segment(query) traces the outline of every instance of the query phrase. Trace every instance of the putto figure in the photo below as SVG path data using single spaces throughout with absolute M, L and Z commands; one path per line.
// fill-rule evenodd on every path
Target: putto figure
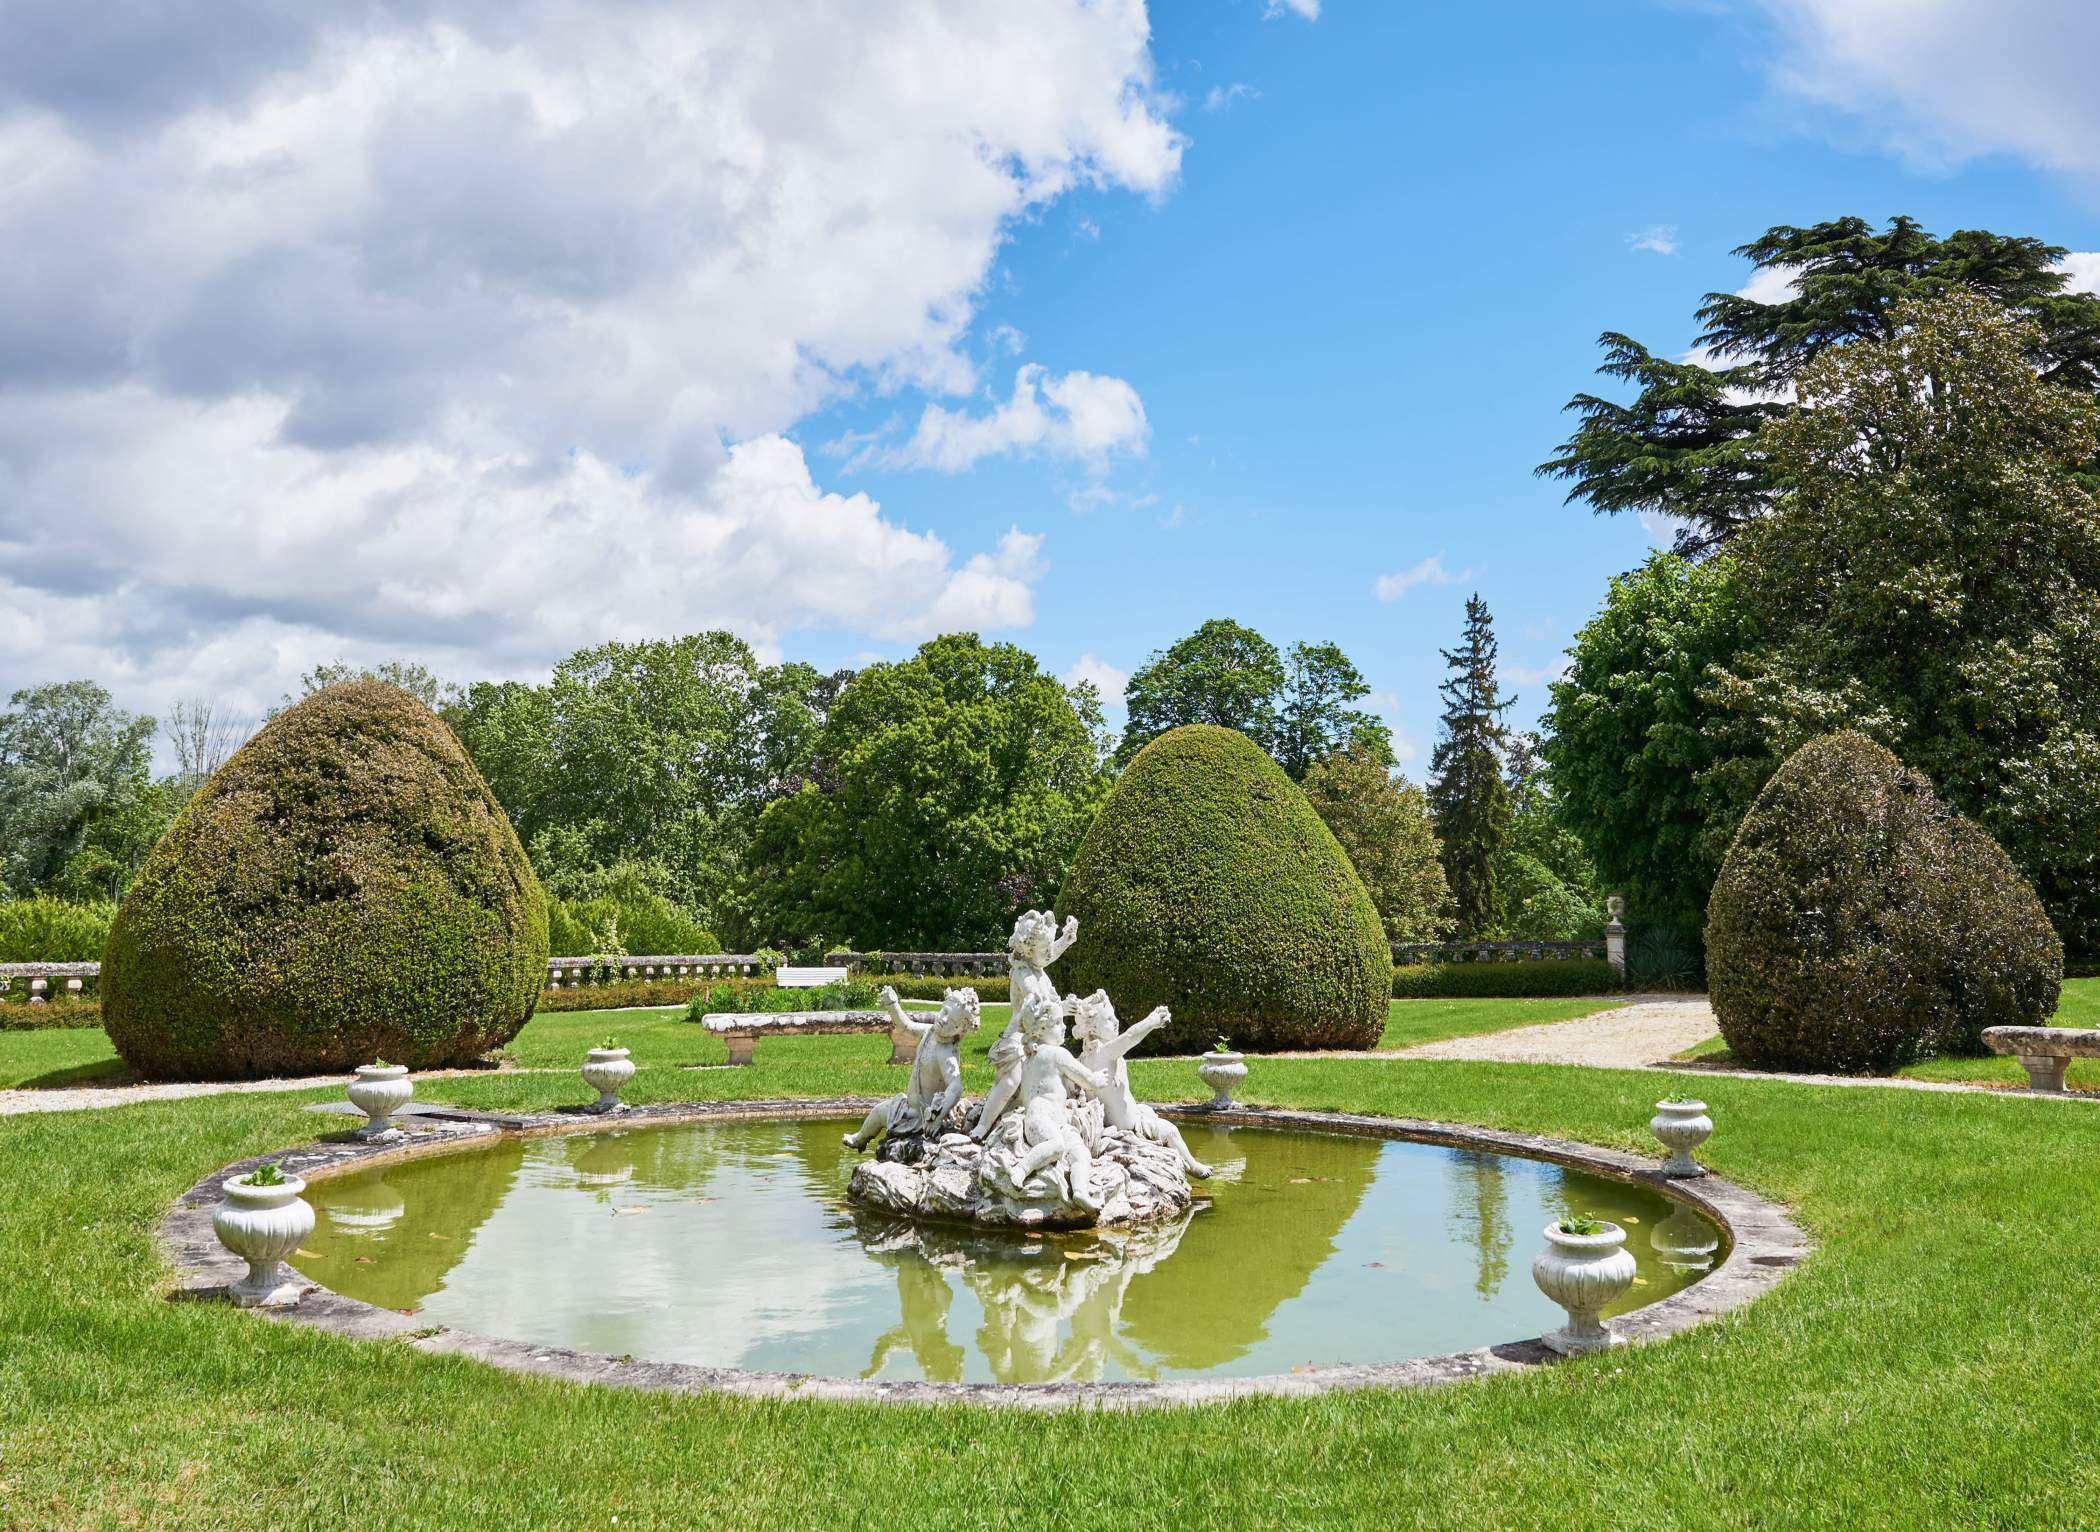
M 1017 1018 L 1026 1052 L 1017 1094 L 1016 1124 L 1001 1129 L 986 1152 L 984 1175 L 988 1182 L 1012 1195 L 1027 1195 L 1032 1178 L 1049 1169 L 1063 1182 L 1062 1193 L 1071 1203 L 1090 1212 L 1099 1212 L 1103 1203 L 1093 1189 L 1091 1148 L 1067 1111 L 1068 1082 L 1092 1093 L 1107 1085 L 1103 1077 L 1081 1064 L 1066 1048 L 1062 1002 L 1031 995 Z
M 843 1136 L 845 1145 L 860 1151 L 886 1134 L 937 1133 L 962 1096 L 960 1040 L 980 1025 L 980 1001 L 973 987 L 947 990 L 942 1006 L 931 1023 L 913 1020 L 903 1009 L 893 987 L 885 986 L 878 996 L 896 1024 L 919 1039 L 906 1089 L 871 1109 L 859 1131 Z
M 1127 1029 L 1122 1029 L 1106 991 L 1098 990 L 1086 998 L 1069 997 L 1074 1036 L 1081 1046 L 1080 1063 L 1104 1079 L 1104 1085 L 1092 1091 L 1101 1104 L 1107 1124 L 1174 1150 L 1189 1175 L 1202 1179 L 1211 1176 L 1211 1168 L 1193 1156 L 1178 1129 L 1146 1104 L 1136 1099 L 1130 1085 L 1126 1058 L 1129 1051 L 1170 1019 L 1169 1009 L 1163 1005 Z
M 1039 999 L 1055 1007 L 1062 1007 L 1058 991 L 1045 970 L 1071 947 L 1079 935 L 1077 917 L 1068 917 L 1060 931 L 1050 911 L 1027 911 L 1018 918 L 1009 942 L 1011 1020 L 988 1054 L 995 1075 L 972 1129 L 972 1137 L 983 1141 L 1016 1097 L 1026 1054 L 1021 1032 L 1022 1017 L 1031 999 Z

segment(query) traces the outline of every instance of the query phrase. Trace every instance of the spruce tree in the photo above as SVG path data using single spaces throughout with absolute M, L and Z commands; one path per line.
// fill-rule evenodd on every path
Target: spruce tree
M 1442 652 L 1451 673 L 1439 687 L 1445 702 L 1441 737 L 1433 755 L 1429 795 L 1460 936 L 1476 939 L 1493 929 L 1497 912 L 1496 866 L 1513 814 L 1503 768 L 1505 741 L 1500 717 L 1516 699 L 1501 699 L 1497 677 L 1497 645 L 1487 604 L 1476 594 L 1467 600 L 1465 629 L 1458 649 Z

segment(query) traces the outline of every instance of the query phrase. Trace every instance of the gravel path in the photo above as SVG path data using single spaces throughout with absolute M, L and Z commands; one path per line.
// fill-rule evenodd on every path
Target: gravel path
M 1632 1003 L 1572 1020 L 1426 1043 L 1401 1052 L 1401 1058 L 1569 1064 L 1622 1068 L 1646 1068 L 1714 1035 L 1718 1029 L 1711 1008 L 1703 998 L 1636 997 Z
M 224 1094 L 287 1092 L 328 1087 L 344 1089 L 350 1081 L 344 1073 L 315 1076 L 226 1082 L 151 1083 L 65 1086 L 34 1089 L 0 1090 L 0 1116 L 106 1108 L 146 1102 Z M 418 1079 L 491 1073 L 487 1070 L 444 1070 L 418 1074 Z
M 1459 1060 L 1574 1065 L 1604 1068 L 1667 1070 L 1676 1073 L 1818 1085 L 2023 1095 L 2035 1094 L 2018 1087 L 1883 1077 L 1780 1073 L 1674 1060 L 1674 1055 L 1717 1034 L 1719 1028 L 1707 1000 L 1670 995 L 1634 996 L 1626 1006 L 1576 1019 L 1418 1045 L 1393 1056 L 1406 1059 Z M 2100 1100 L 2100 1094 L 2074 1091 L 2048 1097 L 2055 1100 Z

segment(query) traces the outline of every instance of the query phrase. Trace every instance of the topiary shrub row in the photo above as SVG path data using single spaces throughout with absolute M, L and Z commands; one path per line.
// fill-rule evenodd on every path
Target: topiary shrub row
M 0 1031 L 30 1031 L 95 1028 L 102 1026 L 102 1007 L 98 998 L 74 999 L 60 996 L 40 1005 L 32 1005 L 20 1000 L 0 1003 Z
M 1520 962 L 1471 962 L 1405 965 L 1393 969 L 1392 997 L 1396 999 L 1557 997 L 1609 994 L 1624 988 L 1615 969 L 1601 958 Z
M 1338 842 L 1299 789 L 1254 741 L 1231 729 L 1196 724 L 1169 731 L 1144 746 L 1108 796 L 1084 838 L 1057 904 L 1058 916 L 1077 916 L 1081 934 L 1054 974 L 1063 989 L 1079 994 L 1105 988 L 1124 1017 L 1134 1020 L 1161 1003 L 1171 1008 L 1172 1021 L 1148 1040 L 1146 1052 L 1199 1053 L 1221 1032 L 1249 1051 L 1372 1047 L 1383 1029 L 1392 978 L 1390 956 L 1377 910 Z
M 103 968 L 104 1026 L 121 1055 L 144 1074 L 158 1078 L 233 1078 L 343 1070 L 378 1056 L 419 1068 L 466 1060 L 510 1040 L 530 1016 L 545 984 L 548 938 L 545 897 L 508 820 L 449 728 L 414 697 L 381 682 L 353 682 L 317 692 L 275 718 L 198 791 L 149 855 L 113 924 Z
M 1722 1033 L 1734 1057 L 1754 1067 L 1847 1073 L 1886 1072 L 1929 1053 L 1977 1053 L 1989 1025 L 2044 1025 L 2058 1004 L 2063 949 L 2034 892 L 1990 836 L 1940 802 L 1927 780 L 1866 736 L 1848 730 L 1805 744 L 1780 767 L 1749 810 L 1727 854 L 1708 906 L 1707 959 L 1710 995 Z

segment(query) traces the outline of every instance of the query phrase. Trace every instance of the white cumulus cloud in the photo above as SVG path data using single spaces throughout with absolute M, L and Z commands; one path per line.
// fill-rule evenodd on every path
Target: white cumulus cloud
M 1114 708 L 1122 706 L 1129 677 L 1128 673 L 1087 651 L 1061 677 L 1068 687 L 1085 682 L 1095 685 L 1105 707 Z
M 1680 248 L 1676 226 L 1657 224 L 1627 235 L 1627 243 L 1632 250 L 1649 252 L 1667 256 L 1675 255 Z
M 1423 585 L 1448 585 L 1464 579 L 1470 571 L 1456 575 L 1445 568 L 1441 555 L 1431 555 L 1406 570 L 1381 575 L 1374 581 L 1374 593 L 1381 602 L 1392 602 L 1401 599 L 1408 591 Z
M 200 689 L 266 703 L 315 658 L 411 655 L 458 675 L 531 672 L 580 643 L 729 624 L 765 645 L 798 628 L 832 623 L 884 638 L 1029 622 L 1041 540 L 1017 529 L 977 552 L 904 527 L 867 496 L 826 492 L 783 431 L 843 391 L 967 393 L 979 382 L 965 342 L 1002 242 L 1017 223 L 1078 186 L 1164 194 L 1183 150 L 1154 87 L 1144 0 L 922 1 L 633 0 L 613 10 L 579 0 L 357 0 L 316 8 L 237 0 L 206 8 L 108 0 L 90 28 L 66 0 L 11 0 L 0 86 L 0 433 L 0 689 L 80 673 L 108 679 L 133 706 Z M 1095 459 L 1142 443 L 1142 404 L 1121 380 L 1075 371 L 1041 383 L 1045 449 Z
M 2087 0 L 1758 0 L 1779 26 L 1783 41 L 1772 70 L 1782 89 L 1863 124 L 1894 151 L 1922 165 L 1941 166 L 1992 153 L 2010 153 L 2100 187 L 2100 93 L 2093 90 L 2091 63 L 2100 53 L 2100 9 Z
M 901 445 L 872 454 L 869 460 L 888 467 L 926 468 L 955 473 L 992 456 L 1050 454 L 1099 467 L 1114 455 L 1142 453 L 1150 427 L 1138 392 L 1124 380 L 1078 371 L 1051 377 L 1039 363 L 1018 368 L 1010 397 L 989 412 L 975 415 L 928 404 L 912 436 Z

